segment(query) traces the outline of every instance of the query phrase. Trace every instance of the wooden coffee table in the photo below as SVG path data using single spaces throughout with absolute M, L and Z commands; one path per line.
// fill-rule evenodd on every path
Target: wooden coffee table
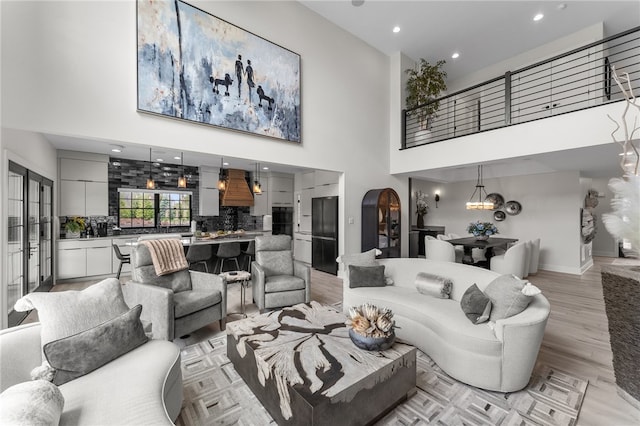
M 357 348 L 349 338 L 345 315 L 332 307 L 312 302 L 252 317 L 227 324 L 227 354 L 236 370 L 277 423 L 281 425 L 361 425 L 370 424 L 379 419 L 414 392 L 416 383 L 416 348 L 396 342 L 388 351 L 370 352 Z

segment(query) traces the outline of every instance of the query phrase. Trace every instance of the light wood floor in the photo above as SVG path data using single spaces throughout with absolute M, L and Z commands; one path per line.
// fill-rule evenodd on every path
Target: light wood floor
M 640 411 L 617 395 L 613 370 L 607 320 L 604 305 L 600 274 L 601 265 L 609 263 L 631 263 L 640 265 L 640 260 L 605 258 L 595 258 L 593 267 L 581 276 L 543 271 L 529 277 L 530 281 L 541 289 L 551 304 L 551 312 L 540 351 L 538 361 L 589 380 L 589 385 L 577 424 L 583 426 L 613 426 L 640 425 Z M 330 304 L 342 301 L 342 280 L 334 276 L 312 270 L 312 300 Z M 218 324 L 214 323 L 195 332 L 183 339 L 176 339 L 175 343 L 182 347 L 201 341 L 221 333 Z M 239 285 L 231 285 L 228 291 L 228 311 L 240 311 L 240 296 Z M 53 290 L 82 289 L 96 281 L 58 284 Z M 255 305 L 247 304 L 247 312 L 257 312 Z M 241 319 L 239 315 L 231 315 L 227 321 Z M 251 289 L 246 294 L 247 303 L 251 301 Z M 129 278 L 123 275 L 120 281 L 125 282 Z M 38 320 L 32 314 L 28 320 Z

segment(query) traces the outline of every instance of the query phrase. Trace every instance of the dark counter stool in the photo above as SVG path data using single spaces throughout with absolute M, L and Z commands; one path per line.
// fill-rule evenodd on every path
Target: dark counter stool
M 222 273 L 223 271 L 225 261 L 232 260 L 234 261 L 236 266 L 235 270 L 240 270 L 238 258 L 241 254 L 241 247 L 239 242 L 227 242 L 219 244 L 217 253 L 218 261 L 219 266 L 218 273 Z
M 211 245 L 190 245 L 187 251 L 186 256 L 186 260 L 188 261 L 190 270 L 193 265 L 200 263 L 204 264 L 205 272 L 209 273 L 208 265 L 208 261 L 212 256 L 212 250 Z
M 123 265 L 124 264 L 130 264 L 131 262 L 130 254 L 122 254 L 119 248 L 116 244 L 112 244 L 116 257 L 118 258 L 120 262 L 116 278 L 119 279 Z
M 250 240 L 246 249 L 242 251 L 243 257 L 243 269 L 249 272 L 251 272 L 251 264 L 254 259 L 255 261 L 255 242 L 256 241 L 252 240 L 251 241 Z

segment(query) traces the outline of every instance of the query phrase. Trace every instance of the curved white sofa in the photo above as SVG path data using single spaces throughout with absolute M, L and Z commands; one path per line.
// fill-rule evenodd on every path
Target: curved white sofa
M 59 386 L 65 400 L 59 425 L 172 425 L 179 415 L 183 398 L 183 390 L 179 346 L 167 341 L 151 340 L 90 373 Z M 30 375 L 31 370 L 42 363 L 40 332 L 41 328 L 39 323 L 32 323 L 0 331 L 0 390 L 3 391 L 12 385 L 31 380 Z
M 505 392 L 520 390 L 527 385 L 537 357 L 550 309 L 548 300 L 541 294 L 534 296 L 529 306 L 519 314 L 496 322 L 493 331 L 487 323 L 475 325 L 468 320 L 460 306 L 460 300 L 467 288 L 475 283 L 481 291 L 500 274 L 488 270 L 456 263 L 412 258 L 378 259 L 378 264 L 385 266 L 385 275 L 393 280 L 394 284 L 383 287 L 367 287 L 349 288 L 348 272 L 345 274 L 343 288 L 343 309 L 367 303 L 392 309 L 397 326 L 396 333 L 397 337 L 418 348 L 429 356 L 450 376 L 462 382 L 484 389 Z M 421 294 L 416 290 L 415 279 L 418 272 L 426 272 L 448 278 L 453 282 L 451 299 L 441 299 Z

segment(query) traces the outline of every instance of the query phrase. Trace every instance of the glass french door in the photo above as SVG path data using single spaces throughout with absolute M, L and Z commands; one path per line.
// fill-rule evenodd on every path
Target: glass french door
M 8 293 L 7 301 L 8 325 L 13 326 L 19 324 L 28 313 L 16 312 L 12 309 L 16 301 L 25 294 L 36 291 L 46 291 L 50 289 L 53 283 L 52 269 L 53 261 L 52 255 L 53 241 L 53 182 L 15 163 L 10 161 L 8 174 L 8 250 L 8 266 L 7 271 Z

